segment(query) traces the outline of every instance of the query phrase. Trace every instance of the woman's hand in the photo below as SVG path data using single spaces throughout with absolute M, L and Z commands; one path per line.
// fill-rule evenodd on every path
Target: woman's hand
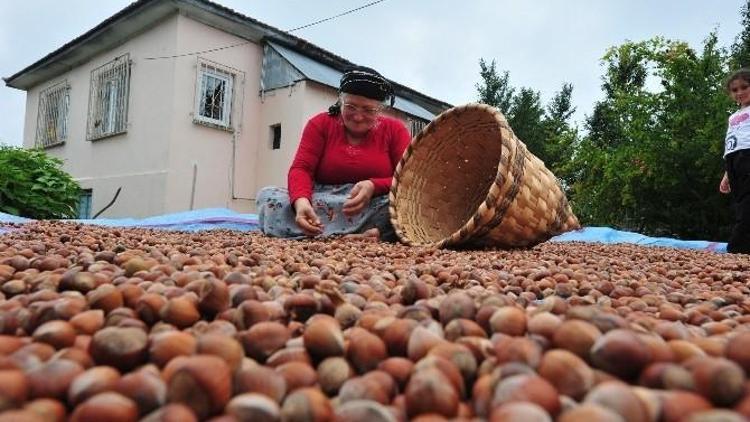
M 371 180 L 364 180 L 355 184 L 350 193 L 349 198 L 343 205 L 343 212 L 346 216 L 351 217 L 356 215 L 363 211 L 366 206 L 367 208 L 376 188 Z
M 296 212 L 295 222 L 305 235 L 310 236 L 316 236 L 322 234 L 323 230 L 323 226 L 316 214 L 308 198 L 298 198 L 294 203 L 294 208 Z
M 731 188 L 730 187 L 727 173 L 725 172 L 723 177 L 720 183 L 719 190 L 721 193 L 726 194 L 731 192 Z

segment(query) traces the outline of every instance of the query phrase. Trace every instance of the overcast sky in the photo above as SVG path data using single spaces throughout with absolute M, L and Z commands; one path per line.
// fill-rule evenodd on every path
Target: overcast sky
M 593 103 L 601 97 L 601 58 L 606 49 L 628 40 L 639 41 L 658 36 L 685 41 L 699 49 L 710 31 L 717 30 L 721 46 L 729 46 L 741 30 L 739 13 L 743 0 L 461 0 L 387 0 L 366 9 L 293 33 L 321 47 L 357 63 L 374 67 L 387 77 L 453 105 L 477 100 L 476 84 L 479 80 L 479 58 L 496 59 L 500 70 L 509 70 L 513 87 L 527 86 L 540 91 L 545 102 L 566 82 L 574 84 L 573 99 L 578 111 L 576 118 L 579 122 L 591 111 Z M 0 0 L 0 76 L 8 77 L 93 27 L 130 3 L 126 0 Z M 298 27 L 365 4 L 371 0 L 217 0 L 223 5 L 283 30 Z M 3 82 L 0 87 L 0 142 L 18 146 L 22 141 L 25 92 L 6 87 Z

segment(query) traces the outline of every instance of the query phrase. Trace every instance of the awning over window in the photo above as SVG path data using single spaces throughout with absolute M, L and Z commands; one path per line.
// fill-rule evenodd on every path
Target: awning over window
M 288 86 L 300 80 L 308 79 L 333 88 L 338 89 L 342 72 L 317 61 L 291 49 L 272 42 L 268 42 L 263 62 L 262 83 L 262 90 L 268 90 Z M 429 111 L 404 97 L 396 95 L 393 108 L 429 122 L 436 116 Z

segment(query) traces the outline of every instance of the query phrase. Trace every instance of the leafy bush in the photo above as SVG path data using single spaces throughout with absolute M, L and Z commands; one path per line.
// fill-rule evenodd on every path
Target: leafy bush
M 80 190 L 79 186 L 68 173 L 62 170 L 62 160 L 48 155 L 43 150 L 28 150 L 21 148 L 0 145 L 0 212 L 38 219 L 61 218 L 75 218 L 77 214 L 77 207 Z

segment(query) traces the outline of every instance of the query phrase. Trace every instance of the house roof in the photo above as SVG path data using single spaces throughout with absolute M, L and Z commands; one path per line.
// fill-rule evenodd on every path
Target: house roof
M 340 72 L 354 64 L 346 59 L 286 32 L 208 0 L 139 0 L 126 7 L 88 31 L 11 76 L 3 78 L 7 86 L 23 90 L 27 90 L 54 77 L 81 65 L 97 55 L 112 49 L 175 13 L 180 13 L 192 19 L 251 41 L 259 43 L 265 40 L 272 40 L 276 45 L 305 57 L 307 62 L 316 62 Z M 391 80 L 397 96 L 433 114 L 437 114 L 450 107 L 450 104 L 431 97 Z M 322 83 L 310 75 L 306 75 L 312 79 Z M 318 77 L 322 78 L 321 74 L 314 74 Z
M 270 41 L 269 44 L 272 47 L 297 70 L 306 78 L 308 79 L 333 88 L 338 89 L 343 72 L 313 59 L 299 52 Z M 396 109 L 411 115 L 430 121 L 435 117 L 435 113 L 428 110 L 416 103 L 401 95 L 395 95 L 393 107 Z

